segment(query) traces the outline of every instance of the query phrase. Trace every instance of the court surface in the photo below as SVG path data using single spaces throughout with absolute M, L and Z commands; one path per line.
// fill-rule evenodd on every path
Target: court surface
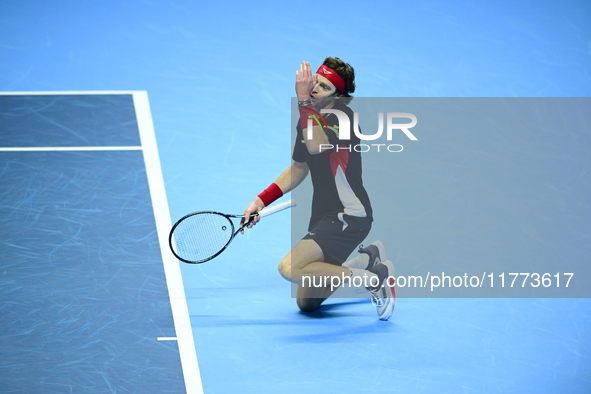
M 297 23 L 308 13 L 273 4 L 236 5 L 231 13 L 221 4 L 194 4 L 187 2 L 110 2 L 103 6 L 68 1 L 55 5 L 26 0 L 23 4 L 0 2 L 0 234 L 0 393 L 434 393 L 587 393 L 591 391 L 591 302 L 586 298 L 406 298 L 402 291 L 391 320 L 381 323 L 368 299 L 333 299 L 313 313 L 299 313 L 289 285 L 277 272 L 277 264 L 292 246 L 292 215 L 308 216 L 306 200 L 294 210 L 273 215 L 234 241 L 224 254 L 203 265 L 180 264 L 167 249 L 169 225 L 189 212 L 208 209 L 237 214 L 291 162 L 290 106 L 294 71 L 303 59 L 317 66 L 326 55 L 338 55 L 357 67 L 358 97 L 588 97 L 591 90 L 589 74 L 590 8 L 585 2 L 500 5 L 451 4 L 375 5 L 350 13 L 335 2 L 331 11 L 352 29 L 339 35 L 315 19 L 313 37 L 302 37 Z M 561 182 L 548 182 L 550 193 L 568 192 L 564 206 L 578 206 L 578 217 L 549 212 L 540 222 L 561 218 L 563 227 L 546 227 L 552 231 L 567 230 L 569 238 L 539 237 L 540 250 L 559 243 L 580 245 L 554 257 L 589 259 L 588 158 L 582 153 L 589 145 L 589 130 L 577 130 L 569 135 L 581 150 L 556 156 L 533 155 L 557 160 L 557 172 L 547 175 L 557 180 L 567 161 L 577 169 Z M 381 223 L 399 235 L 389 241 L 388 255 L 399 264 L 425 254 L 421 245 L 434 219 L 458 219 L 452 215 L 413 216 L 402 210 L 396 223 Z M 395 198 L 430 195 L 425 185 L 408 181 Z M 442 207 L 469 201 L 470 188 L 438 200 Z M 493 212 L 478 212 L 501 223 L 506 219 Z M 526 222 L 513 220 L 512 230 L 526 228 Z M 455 256 L 444 252 L 441 264 L 451 263 Z M 445 239 L 461 242 L 452 232 Z

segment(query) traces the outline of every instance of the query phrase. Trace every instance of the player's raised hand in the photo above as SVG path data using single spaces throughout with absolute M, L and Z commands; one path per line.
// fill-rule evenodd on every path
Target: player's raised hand
M 296 72 L 296 93 L 299 100 L 310 98 L 310 93 L 314 85 L 313 84 L 314 79 L 312 74 L 311 67 L 309 62 L 304 61 L 300 66 L 300 70 Z
M 245 222 L 245 220 L 247 224 L 249 219 L 252 214 L 260 212 L 264 208 L 264 204 L 261 199 L 257 196 L 244 212 L 245 217 L 241 219 L 240 226 L 242 226 Z M 247 226 L 247 228 L 251 228 L 260 220 L 260 216 L 255 216 L 252 223 Z M 242 230 L 240 234 L 244 234 L 244 230 Z

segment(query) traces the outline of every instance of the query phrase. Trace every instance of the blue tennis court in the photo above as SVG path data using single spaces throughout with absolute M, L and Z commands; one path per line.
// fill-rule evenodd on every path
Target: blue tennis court
M 133 94 L 67 95 L 0 95 L 0 108 L 2 128 L 2 254 L 3 258 L 2 299 L 5 326 L 2 335 L 3 373 L 2 392 L 125 391 L 179 392 L 185 389 L 171 305 L 144 158 L 150 151 L 149 139 L 142 145 Z
M 587 393 L 591 391 L 591 312 L 585 267 L 590 255 L 589 120 L 591 9 L 586 2 L 567 2 L 475 4 L 469 2 L 398 4 L 328 2 L 314 12 L 265 2 L 238 4 L 201 4 L 182 1 L 103 3 L 65 1 L 55 4 L 28 0 L 16 3 L 0 2 L 0 251 L 0 392 L 5 393 L 494 393 Z M 278 263 L 305 232 L 310 209 L 309 182 L 298 191 L 298 207 L 269 217 L 232 243 L 218 258 L 200 265 L 181 264 L 168 250 L 168 233 L 173 222 L 191 211 L 210 210 L 238 214 L 291 163 L 293 73 L 304 59 L 318 66 L 326 56 L 339 56 L 356 67 L 357 98 L 397 98 L 395 112 L 414 112 L 401 106 L 449 97 L 461 115 L 471 98 L 494 98 L 508 113 L 485 134 L 450 124 L 440 125 L 417 112 L 416 142 L 399 135 L 404 152 L 388 158 L 386 171 L 393 171 L 385 188 L 368 171 L 384 163 L 374 155 L 363 156 L 372 203 L 388 215 L 376 220 L 367 242 L 381 237 L 400 275 L 411 275 L 433 265 L 446 272 L 474 262 L 479 272 L 509 272 L 522 263 L 575 274 L 572 281 L 582 291 L 565 296 L 559 291 L 530 295 L 425 296 L 400 287 L 394 316 L 383 323 L 368 298 L 333 298 L 311 314 L 298 311 L 291 287 L 277 272 Z M 565 108 L 542 106 L 534 129 L 519 124 L 505 134 L 506 121 L 529 101 L 501 101 L 518 97 L 560 99 Z M 318 15 L 328 15 L 348 27 L 343 30 L 329 28 Z M 315 34 L 302 35 L 299 22 L 307 20 Z M 487 103 L 492 120 L 500 113 Z

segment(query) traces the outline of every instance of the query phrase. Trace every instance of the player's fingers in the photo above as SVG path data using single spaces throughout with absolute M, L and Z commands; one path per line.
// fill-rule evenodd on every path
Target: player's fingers
M 252 214 L 248 223 L 248 228 L 252 228 L 253 226 L 257 224 L 260 219 L 260 216 L 258 215 Z
M 240 227 L 242 227 L 243 226 L 245 221 L 243 217 L 240 222 Z M 244 229 L 243 229 L 240 231 L 242 235 L 243 233 L 244 235 Z
M 244 212 L 243 216 L 245 217 L 241 218 L 240 224 L 241 228 L 245 223 L 247 224 L 252 212 L 251 208 L 249 206 Z M 241 234 L 244 234 L 244 230 L 241 230 Z M 247 227 L 249 228 L 248 225 Z
M 244 214 L 244 218 L 242 219 L 241 219 L 244 224 L 246 228 L 250 228 L 251 221 L 252 215 L 252 211 L 250 207 L 246 210 Z

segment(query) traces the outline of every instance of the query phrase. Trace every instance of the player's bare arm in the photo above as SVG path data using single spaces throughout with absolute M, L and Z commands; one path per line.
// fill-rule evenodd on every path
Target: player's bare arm
M 315 94 L 317 78 L 312 75 L 311 67 L 309 62 L 304 61 L 300 66 L 300 70 L 296 72 L 296 81 L 295 86 L 298 103 L 308 100 L 312 103 L 316 98 L 312 96 Z M 311 134 L 306 127 L 305 129 L 306 123 L 302 122 L 303 133 L 305 142 L 309 152 L 312 154 L 316 154 L 320 153 L 320 144 L 328 144 L 328 139 L 322 128 L 318 125 L 313 126 Z
M 305 144 L 307 149 L 310 154 L 315 155 L 321 153 L 321 145 L 329 144 L 329 139 L 324 131 L 321 126 L 315 125 L 312 127 L 312 131 L 310 134 L 308 128 L 303 128 L 303 135 Z
M 334 95 L 335 90 L 331 83 L 327 80 L 323 80 L 316 75 L 312 74 L 310 63 L 305 60 L 300 66 L 299 71 L 296 71 L 296 80 L 295 87 L 298 103 L 303 102 L 310 104 L 317 101 L 319 103 L 324 105 L 328 104 L 323 99 Z M 308 173 L 308 168 L 306 163 L 294 162 L 291 166 L 286 169 L 272 185 L 275 189 L 270 191 L 273 200 L 279 196 L 288 192 L 301 183 Z M 321 144 L 328 144 L 329 140 L 321 126 L 315 124 L 309 134 L 307 129 L 304 130 L 304 136 L 312 138 L 305 138 L 308 151 L 312 154 L 319 154 Z M 262 198 L 258 195 L 251 203 L 244 212 L 245 218 L 249 218 L 251 214 L 256 213 L 263 209 L 266 205 Z M 247 227 L 252 228 L 260 219 L 257 215 Z
M 283 194 L 284 194 L 292 190 L 300 184 L 306 177 L 309 171 L 307 164 L 304 162 L 293 162 L 276 180 L 274 183 L 280 188 Z M 250 214 L 257 213 L 263 209 L 265 205 L 261 198 L 257 196 L 244 212 L 245 217 L 250 217 Z M 251 228 L 260 220 L 260 217 L 256 216 L 251 224 L 246 227 Z M 244 222 L 244 219 L 241 220 L 241 226 Z M 240 232 L 244 235 L 244 229 Z
M 296 92 L 298 99 L 298 107 L 313 105 L 309 108 L 317 111 L 323 108 L 328 109 L 334 107 L 334 97 L 341 95 L 334 85 L 326 78 L 317 74 L 312 76 L 311 68 L 309 62 L 303 62 L 300 68 L 300 72 L 296 71 Z M 321 145 L 329 144 L 329 140 L 324 130 L 321 125 L 313 124 L 311 131 L 308 127 L 307 117 L 302 116 L 301 125 L 303 132 L 304 141 L 307 149 L 310 154 L 315 155 L 321 153 Z

